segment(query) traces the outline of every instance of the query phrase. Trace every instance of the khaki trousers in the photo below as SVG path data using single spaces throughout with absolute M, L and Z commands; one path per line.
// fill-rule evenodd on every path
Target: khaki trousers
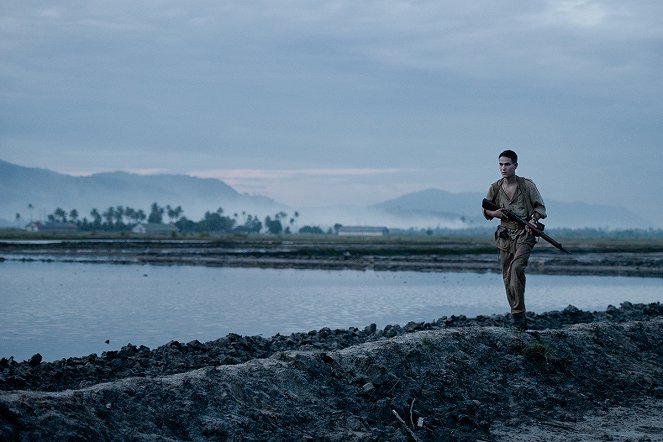
M 496 241 L 500 254 L 500 259 L 501 267 L 507 299 L 510 306 L 511 314 L 523 313 L 526 311 L 524 298 L 525 292 L 526 279 L 525 272 L 531 252 L 536 242 L 535 237 L 523 230 L 512 230 L 500 226 L 496 232 Z

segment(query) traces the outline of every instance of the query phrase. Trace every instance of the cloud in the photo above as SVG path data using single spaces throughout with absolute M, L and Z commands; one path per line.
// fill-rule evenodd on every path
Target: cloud
M 572 25 L 583 27 L 594 27 L 603 23 L 608 14 L 605 9 L 604 5 L 596 1 L 584 0 L 563 0 L 549 3 L 548 8 L 552 11 L 552 15 L 557 17 L 566 22 Z
M 63 93 L 70 93 L 74 85 L 89 93 L 104 93 L 84 78 L 102 77 L 105 88 L 113 93 L 101 96 L 108 100 L 132 78 L 152 81 L 146 93 L 162 82 L 189 85 L 195 82 L 210 88 L 226 82 L 243 87 L 251 86 L 251 79 L 264 82 L 308 79 L 318 85 L 331 78 L 359 82 L 376 81 L 367 74 L 377 68 L 429 71 L 435 74 L 496 81 L 513 79 L 522 84 L 540 87 L 556 87 L 559 81 L 575 83 L 604 96 L 615 93 L 615 81 L 623 81 L 622 87 L 635 83 L 639 75 L 652 79 L 660 63 L 655 55 L 660 47 L 661 28 L 651 16 L 663 9 L 640 2 L 575 0 L 526 2 L 508 1 L 349 1 L 314 2 L 302 0 L 231 2 L 200 1 L 184 3 L 174 1 L 152 2 L 66 2 L 54 7 L 45 1 L 42 8 L 22 6 L 22 2 L 10 2 L 0 33 L 2 41 L 14 48 L 3 57 L 8 70 L 0 69 L 0 75 L 17 80 L 28 59 L 34 72 L 36 62 L 44 66 L 41 77 L 58 78 L 57 84 L 49 82 L 51 90 L 64 86 Z M 33 78 L 26 86 L 37 88 L 38 78 Z M 134 92 L 141 93 L 131 84 L 127 91 Z
M 407 186 L 435 186 L 455 191 L 486 178 L 480 162 L 503 145 L 530 149 L 530 158 L 544 158 L 532 177 L 547 175 L 560 193 L 606 198 L 600 177 L 621 175 L 616 166 L 624 151 L 648 168 L 659 153 L 663 92 L 661 47 L 663 43 L 663 3 L 646 0 L 539 0 L 535 1 L 387 0 L 256 0 L 239 2 L 206 0 L 30 1 L 4 0 L 0 17 L 0 148 L 4 159 L 22 164 L 66 170 L 167 170 L 219 177 L 249 192 L 265 191 L 292 200 L 314 190 L 329 200 L 349 195 L 366 201 L 386 191 L 400 192 Z M 615 186 L 629 202 L 640 188 L 652 188 L 653 172 L 619 179 Z M 439 174 L 434 167 L 449 164 L 454 170 Z M 557 178 L 560 169 L 569 180 Z

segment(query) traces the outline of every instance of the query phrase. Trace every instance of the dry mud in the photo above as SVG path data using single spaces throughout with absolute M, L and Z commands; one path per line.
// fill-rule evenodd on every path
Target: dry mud
M 524 332 L 511 329 L 505 316 L 440 318 L 437 322 L 341 330 L 329 329 L 269 338 L 230 335 L 212 342 L 171 343 L 155 349 L 128 345 L 120 351 L 44 363 L 36 356 L 25 362 L 0 359 L 0 440 L 134 440 L 138 441 L 213 440 L 441 441 L 464 440 L 663 440 L 663 304 L 634 305 L 627 303 L 601 312 L 586 312 L 573 308 L 529 317 L 532 329 Z

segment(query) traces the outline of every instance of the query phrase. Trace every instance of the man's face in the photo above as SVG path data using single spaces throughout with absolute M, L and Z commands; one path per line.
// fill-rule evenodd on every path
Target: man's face
M 513 160 L 508 157 L 499 157 L 499 167 L 502 177 L 507 178 L 514 177 L 517 166 L 517 163 L 514 163 Z

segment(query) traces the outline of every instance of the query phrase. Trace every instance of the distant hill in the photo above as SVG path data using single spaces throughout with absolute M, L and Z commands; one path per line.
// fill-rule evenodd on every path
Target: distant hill
M 480 209 L 481 200 L 486 196 L 482 193 L 452 193 L 437 189 L 429 189 L 412 193 L 371 206 L 392 215 L 405 218 L 438 218 L 442 220 L 461 220 L 469 226 L 476 225 L 486 225 Z M 549 217 L 544 221 L 549 228 L 578 228 L 589 227 L 622 229 L 650 227 L 650 223 L 632 212 L 621 207 L 591 204 L 579 202 L 569 203 L 546 199 L 546 204 Z
M 244 212 L 261 216 L 283 210 L 284 206 L 264 196 L 250 196 L 241 194 L 219 179 L 207 179 L 181 175 L 139 175 L 122 172 L 102 173 L 78 177 L 58 173 L 45 169 L 24 167 L 0 160 L 0 217 L 12 224 L 18 212 L 25 222 L 31 216 L 27 205 L 32 204 L 32 218 L 36 219 L 52 213 L 58 206 L 66 211 L 77 209 L 81 217 L 88 216 L 91 209 L 95 208 L 101 212 L 111 206 L 126 206 L 144 210 L 147 214 L 152 203 L 156 202 L 160 205 L 182 206 L 185 216 L 198 221 L 206 211 L 214 211 L 220 207 L 228 214 Z
M 397 214 L 405 216 L 408 214 L 418 214 L 424 216 L 434 216 L 444 218 L 460 218 L 462 217 L 471 219 L 480 217 L 480 206 L 482 195 L 477 201 L 477 193 L 452 193 L 437 189 L 427 189 L 420 191 L 411 193 L 389 200 L 373 205 L 372 208 L 383 210 L 393 214 Z
M 42 219 L 59 207 L 67 211 L 77 209 L 80 217 L 88 216 L 93 207 L 102 212 L 111 206 L 127 206 L 149 212 L 150 205 L 156 201 L 160 206 L 182 206 L 185 216 L 196 221 L 202 218 L 205 211 L 213 211 L 222 206 L 226 214 L 245 213 L 263 217 L 281 211 L 292 212 L 290 208 L 264 196 L 252 196 L 241 194 L 221 180 L 199 178 L 183 175 L 139 175 L 123 172 L 102 173 L 79 177 L 62 174 L 45 169 L 25 167 L 0 160 L 0 226 L 16 226 L 15 217 L 18 212 L 24 225 L 31 217 L 36 220 Z M 490 226 L 481 215 L 480 206 L 483 193 L 452 193 L 437 189 L 428 189 L 411 193 L 367 207 L 341 206 L 322 208 L 298 208 L 301 215 L 298 225 L 312 224 L 328 227 L 337 222 L 346 225 L 368 225 L 407 228 L 444 228 L 485 227 Z M 546 199 L 549 217 L 545 222 L 548 228 L 566 227 L 571 228 L 591 227 L 620 229 L 650 227 L 647 221 L 624 208 L 582 203 L 567 203 Z M 27 205 L 32 204 L 32 215 Z

